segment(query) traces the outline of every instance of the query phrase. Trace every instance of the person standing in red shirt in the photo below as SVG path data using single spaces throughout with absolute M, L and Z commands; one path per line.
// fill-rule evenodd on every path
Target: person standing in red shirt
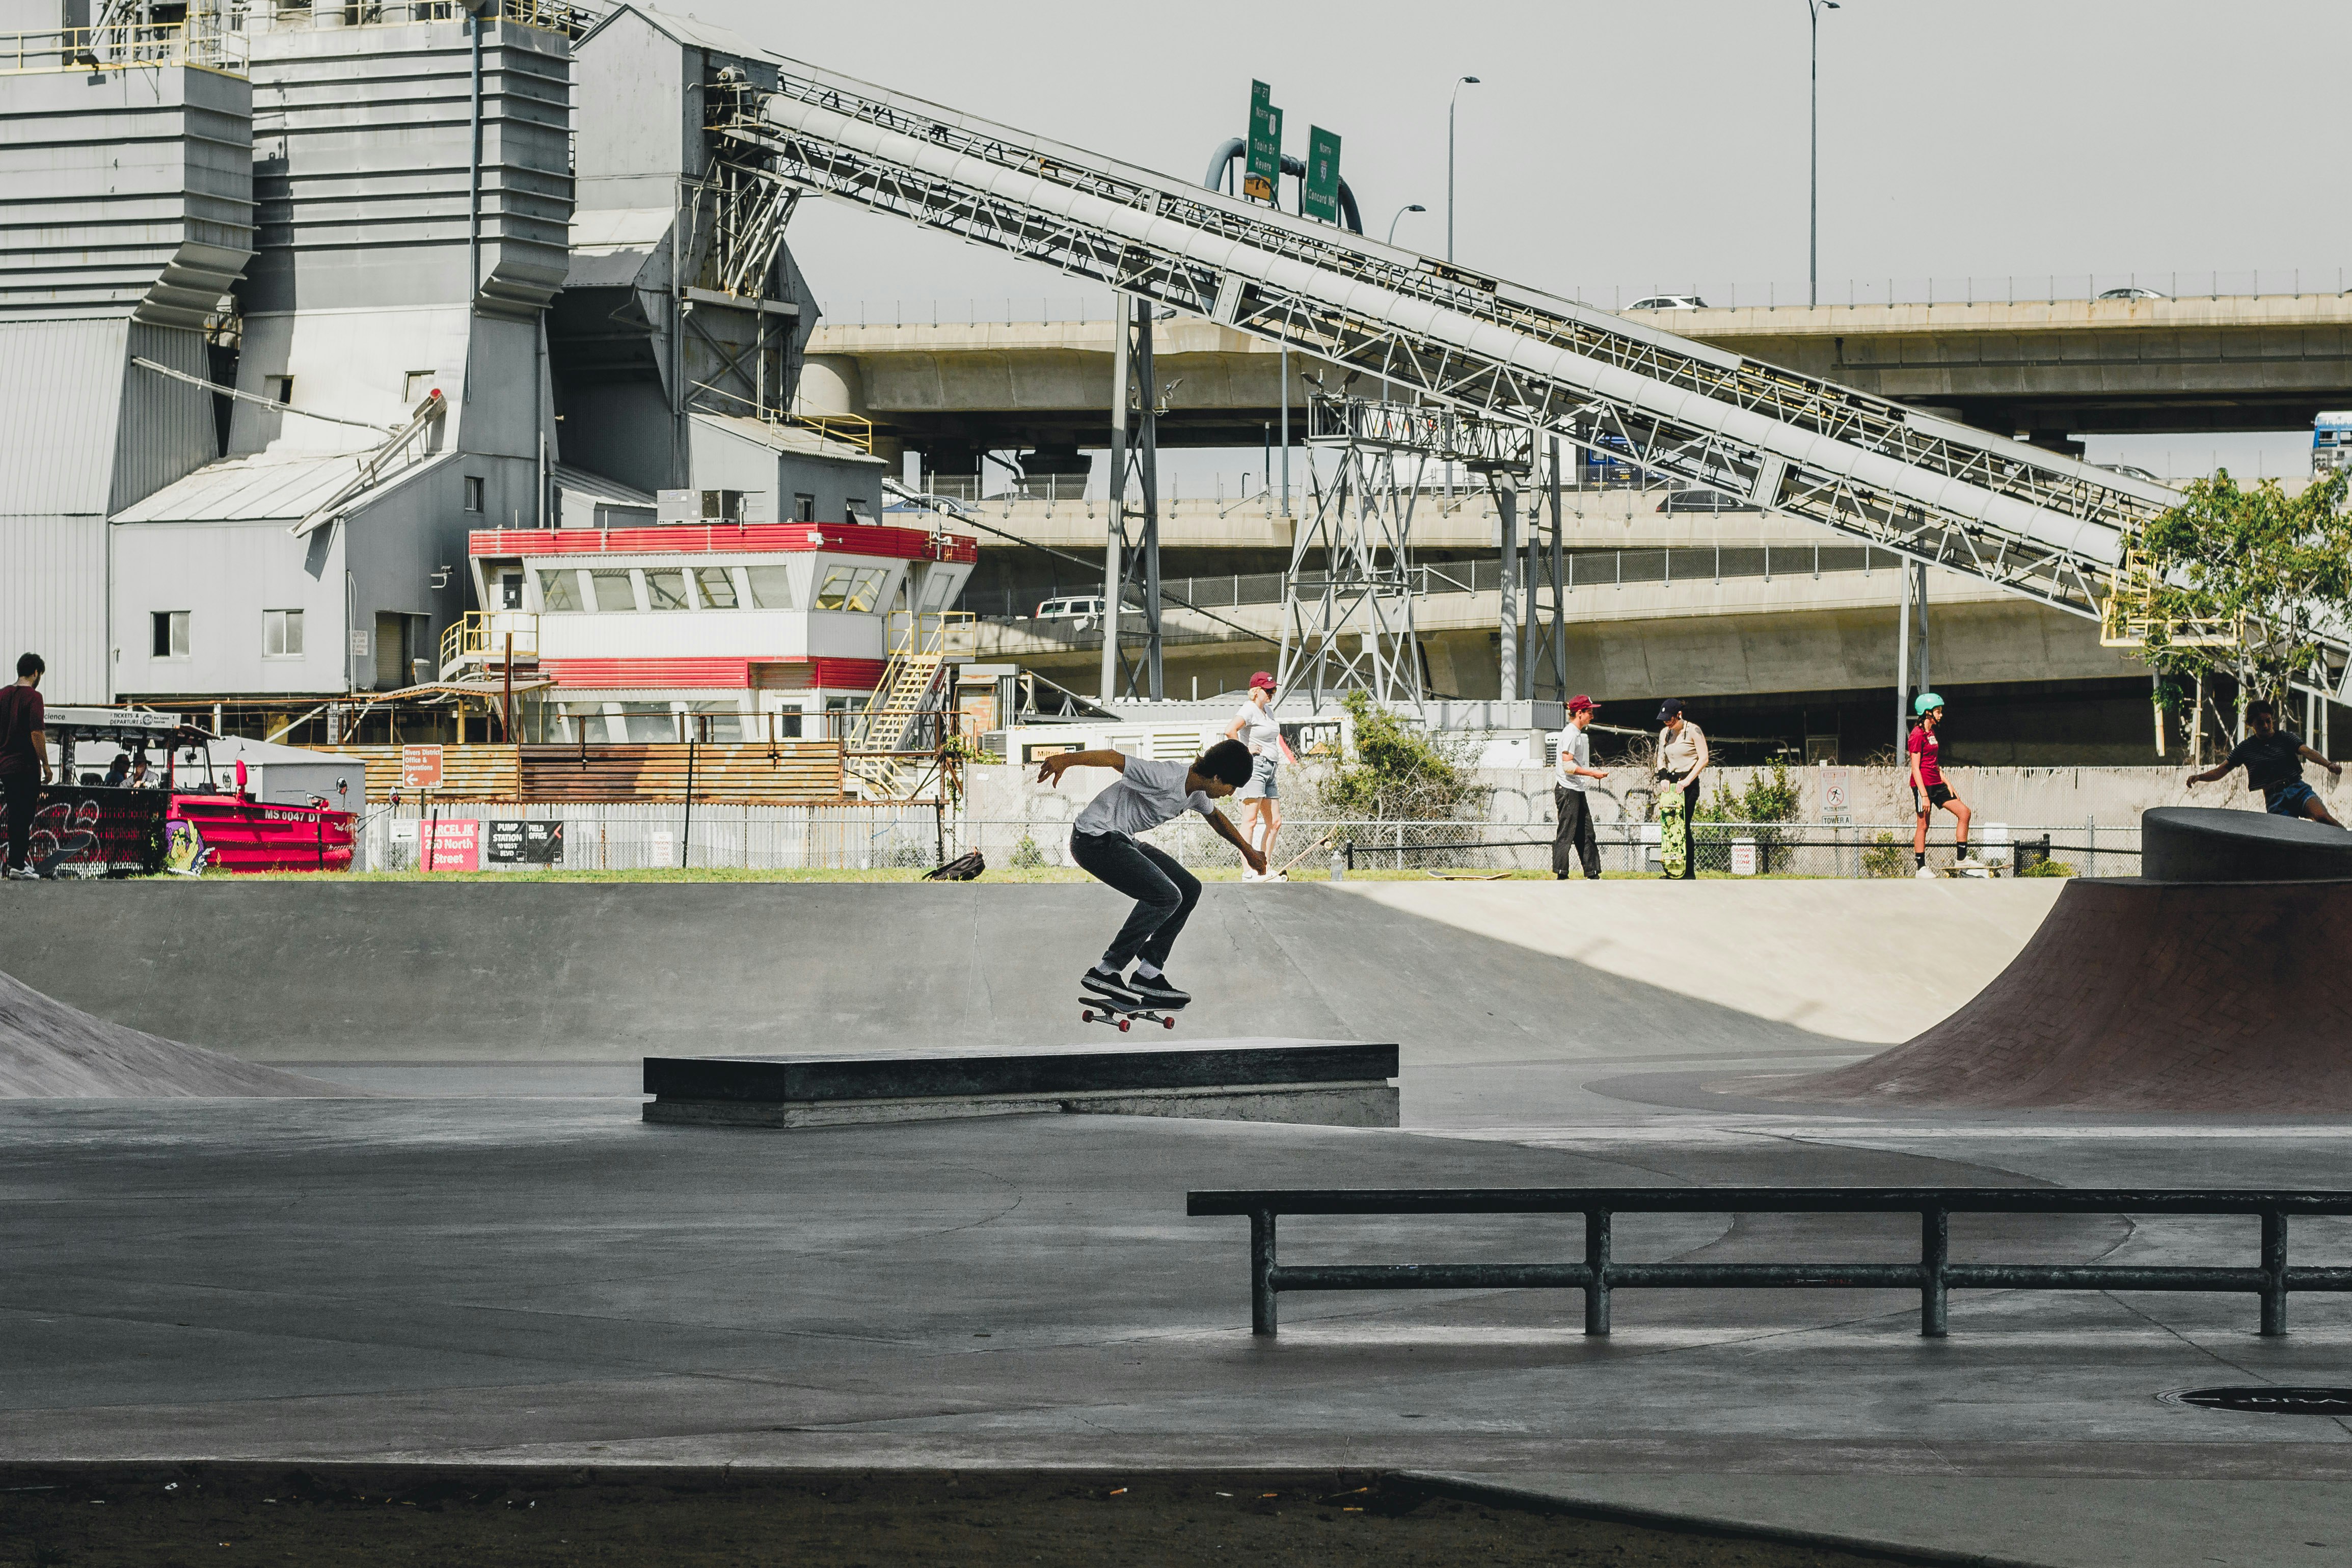
M 39 655 L 28 652 L 19 657 L 16 682 L 0 692 L 0 798 L 5 798 L 6 819 L 5 877 L 19 879 L 37 879 L 38 874 L 28 864 L 33 820 L 38 810 L 40 790 L 50 775 L 45 731 L 45 708 L 37 689 L 47 666 Z
M 1914 702 L 1918 721 L 1908 736 L 1909 776 L 1915 801 L 1915 861 L 1917 878 L 1931 878 L 1936 874 L 1927 867 L 1926 853 L 1930 815 L 1938 805 L 1951 812 L 1956 821 L 1954 869 L 1978 869 L 1983 865 L 1969 852 L 1968 836 L 1971 814 L 1946 782 L 1940 769 L 1938 728 L 1943 716 L 1944 700 L 1934 692 L 1922 692 Z

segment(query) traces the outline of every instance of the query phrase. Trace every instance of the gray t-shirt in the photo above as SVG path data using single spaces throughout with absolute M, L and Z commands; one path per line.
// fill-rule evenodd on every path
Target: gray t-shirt
M 1571 722 L 1560 731 L 1558 742 L 1555 783 L 1559 786 L 1580 793 L 1588 791 L 1590 781 L 1585 776 L 1569 773 L 1570 767 L 1591 767 L 1591 743 L 1587 731 Z
M 1087 834 L 1116 833 L 1133 836 L 1160 826 L 1190 808 L 1205 817 L 1213 816 L 1213 805 L 1205 792 L 1184 793 L 1184 785 L 1192 765 L 1189 762 L 1148 760 L 1129 756 L 1120 777 L 1097 795 L 1081 812 L 1073 825 L 1076 831 Z
M 1253 701 L 1244 703 L 1236 717 L 1242 727 L 1239 738 L 1255 756 L 1264 756 L 1278 763 L 1280 760 L 1280 724 L 1270 713 Z

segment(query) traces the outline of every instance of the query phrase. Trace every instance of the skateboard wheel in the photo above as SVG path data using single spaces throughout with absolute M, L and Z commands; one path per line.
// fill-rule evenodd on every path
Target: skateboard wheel
M 1091 1009 L 1082 1010 L 1082 1021 L 1090 1023 L 1095 1021 L 1096 1016 Z
M 1175 1019 L 1171 1016 L 1161 1019 L 1162 1026 L 1166 1029 L 1172 1030 L 1175 1025 Z
M 1131 1026 L 1131 1019 L 1123 1017 L 1118 1020 L 1118 1026 L 1121 1032 L 1129 1032 Z

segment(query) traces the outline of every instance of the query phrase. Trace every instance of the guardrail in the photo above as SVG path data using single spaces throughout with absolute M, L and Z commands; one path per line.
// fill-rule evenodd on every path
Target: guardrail
M 2271 1338 L 2285 1334 L 2286 1300 L 2292 1291 L 2352 1292 L 2352 1268 L 2289 1268 L 2287 1249 L 2288 1215 L 2352 1214 L 2352 1191 L 2288 1192 L 2260 1190 L 1707 1187 L 1700 1188 L 1333 1189 L 1207 1190 L 1188 1193 L 1188 1215 L 1244 1215 L 1251 1221 L 1249 1268 L 1254 1334 L 1276 1334 L 1279 1291 L 1560 1289 L 1583 1290 L 1587 1336 L 1610 1334 L 1612 1291 L 1621 1289 L 1902 1289 L 1920 1291 L 1922 1336 L 1946 1336 L 1948 1292 L 1958 1288 L 2040 1290 L 2117 1289 L 2256 1294 L 2261 1298 L 2260 1332 Z M 2254 1215 L 2261 1219 L 2260 1260 L 2254 1268 L 1953 1263 L 1949 1259 L 1949 1219 L 1955 1214 Z M 1582 1214 L 1586 1226 L 1581 1263 L 1280 1266 L 1276 1257 L 1276 1219 L 1283 1215 L 1428 1215 L 1471 1214 Z M 1630 1214 L 1917 1213 L 1922 1223 L 1917 1263 L 1615 1263 L 1612 1258 L 1614 1216 Z

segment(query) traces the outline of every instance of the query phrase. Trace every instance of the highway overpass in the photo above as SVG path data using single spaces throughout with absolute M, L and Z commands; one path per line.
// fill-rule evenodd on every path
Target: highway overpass
M 1944 411 L 1972 426 L 2054 447 L 2083 434 L 2200 432 L 2302 427 L 2323 407 L 2352 406 L 2352 299 L 2330 293 L 2158 300 L 1766 307 L 1623 313 L 1633 320 L 1869 393 Z M 804 412 L 856 414 L 873 419 L 886 448 L 912 446 L 950 462 L 957 452 L 1108 444 L 1112 342 L 1109 321 L 932 324 L 919 304 L 893 324 L 822 323 L 811 340 L 802 395 Z M 1281 398 L 1276 346 L 1199 318 L 1177 317 L 1160 324 L 1157 363 L 1166 406 L 1160 428 L 1163 445 L 1256 447 Z M 1307 384 L 1293 381 L 1294 433 L 1300 428 Z M 1327 369 L 1300 358 L 1294 368 L 1312 375 Z M 1360 379 L 1357 395 L 1378 391 Z

